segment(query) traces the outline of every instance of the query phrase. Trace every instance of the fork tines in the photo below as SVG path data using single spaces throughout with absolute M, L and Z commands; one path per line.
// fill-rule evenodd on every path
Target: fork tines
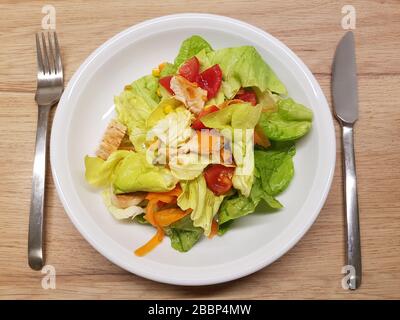
M 37 60 L 38 67 L 38 71 L 44 74 L 53 74 L 62 73 L 62 67 L 60 50 L 57 35 L 55 31 L 49 31 L 47 32 L 42 32 L 36 33 Z

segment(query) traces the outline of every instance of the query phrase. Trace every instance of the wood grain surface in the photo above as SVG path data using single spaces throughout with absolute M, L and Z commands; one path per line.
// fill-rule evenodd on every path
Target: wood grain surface
M 295 298 L 362 299 L 400 299 L 400 94 L 400 1 L 357 1 L 249 1 L 198 0 L 188 1 L 169 0 L 123 1 L 12 1 L 2 0 L 0 4 L 0 148 L 2 155 L 0 159 L 0 298 L 22 299 L 102 299 L 111 298 L 134 299 L 216 298 L 249 299 Z M 37 110 L 34 100 L 36 72 L 34 33 L 40 29 L 42 16 L 41 7 L 49 2 L 55 6 L 57 14 L 57 30 L 62 47 L 65 73 L 67 81 L 88 55 L 110 37 L 130 26 L 150 18 L 179 12 L 204 12 L 224 15 L 246 21 L 272 34 L 289 46 L 309 67 L 316 77 L 330 102 L 330 68 L 335 47 L 344 32 L 341 26 L 341 9 L 344 4 L 351 4 L 356 8 L 357 22 L 355 29 L 359 78 L 360 118 L 356 126 L 356 157 L 358 174 L 364 275 L 362 287 L 354 293 L 341 288 L 341 269 L 345 262 L 344 247 L 344 225 L 340 139 L 337 125 L 337 164 L 331 191 L 319 218 L 302 240 L 288 253 L 267 268 L 245 278 L 221 285 L 202 287 L 180 287 L 156 283 L 128 273 L 111 263 L 91 247 L 71 224 L 58 198 L 48 169 L 46 212 L 46 249 L 47 263 L 56 267 L 56 289 L 41 289 L 42 274 L 31 270 L 27 264 L 27 235 L 31 177 Z

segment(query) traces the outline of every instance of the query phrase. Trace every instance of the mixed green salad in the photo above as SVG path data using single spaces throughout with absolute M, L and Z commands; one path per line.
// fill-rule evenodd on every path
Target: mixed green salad
M 116 117 L 108 126 L 95 157 L 85 156 L 86 179 L 89 184 L 102 189 L 104 202 L 111 214 L 117 219 L 151 226 L 156 229 L 154 237 L 134 251 L 136 255 L 143 256 L 157 246 L 165 236 L 169 237 L 173 248 L 184 253 L 189 250 L 203 237 L 221 236 L 233 227 L 236 220 L 254 212 L 261 202 L 272 211 L 279 210 L 283 206 L 276 197 L 287 188 L 294 175 L 295 142 L 310 131 L 313 115 L 311 110 L 287 96 L 286 88 L 252 45 L 215 50 L 200 36 L 195 35 L 183 41 L 174 62 L 161 64 L 147 75 L 127 85 L 119 96 L 115 97 Z

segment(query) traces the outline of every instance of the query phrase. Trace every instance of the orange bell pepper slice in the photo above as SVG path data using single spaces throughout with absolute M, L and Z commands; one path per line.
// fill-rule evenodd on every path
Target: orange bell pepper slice
M 134 252 L 136 255 L 141 257 L 147 254 L 152 250 L 159 244 L 162 242 L 164 236 L 164 232 L 161 227 L 160 229 L 158 226 L 157 231 L 157 233 L 145 244 L 139 248 L 134 251 L 136 252 Z

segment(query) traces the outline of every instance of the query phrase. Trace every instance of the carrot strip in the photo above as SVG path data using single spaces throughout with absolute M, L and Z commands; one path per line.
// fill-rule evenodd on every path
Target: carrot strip
M 165 227 L 181 219 L 189 213 L 190 212 L 179 210 L 181 209 L 175 208 L 171 208 L 169 209 L 161 210 L 156 212 L 154 215 L 155 221 L 159 226 L 164 227 Z
M 164 236 L 164 232 L 162 228 L 169 225 L 174 222 L 179 220 L 189 213 L 189 210 L 183 211 L 177 208 L 173 208 L 156 211 L 156 209 L 159 209 L 158 203 L 160 202 L 165 203 L 169 205 L 176 203 L 178 197 L 182 192 L 182 190 L 178 184 L 174 189 L 168 192 L 160 193 L 153 192 L 149 192 L 145 198 L 149 201 L 146 208 L 145 219 L 152 225 L 157 228 L 157 233 L 145 244 L 141 247 L 135 250 L 135 254 L 138 256 L 143 256 L 145 255 L 155 248 L 158 244 L 162 242 Z
M 211 227 L 211 231 L 208 237 L 209 238 L 211 239 L 212 238 L 218 233 L 218 224 L 214 218 L 212 221 Z
M 165 203 L 169 203 L 173 201 L 174 197 L 172 196 L 164 195 L 161 193 L 148 193 L 148 194 L 145 198 L 145 199 L 150 200 L 156 200 L 161 201 Z
M 173 197 L 178 197 L 182 192 L 182 190 L 179 184 L 177 184 L 177 186 L 173 189 L 171 191 L 165 192 L 149 192 L 146 197 L 147 200 L 157 199 L 160 201 L 167 203 L 169 203 L 173 201 Z
M 154 209 L 156 208 L 157 204 L 158 201 L 156 199 L 151 199 L 147 205 L 146 209 L 145 218 L 148 222 L 154 226 L 156 226 L 156 224 L 154 218 Z
M 180 195 L 182 192 L 182 190 L 179 184 L 177 184 L 175 188 L 167 192 L 161 193 L 162 194 L 170 196 L 176 196 L 176 197 Z
M 136 249 L 134 253 L 138 256 L 142 257 L 143 256 L 147 254 L 152 250 L 159 244 L 162 242 L 164 236 L 164 232 L 161 227 L 160 229 L 158 226 L 157 231 L 157 233 L 145 244 L 137 249 Z

